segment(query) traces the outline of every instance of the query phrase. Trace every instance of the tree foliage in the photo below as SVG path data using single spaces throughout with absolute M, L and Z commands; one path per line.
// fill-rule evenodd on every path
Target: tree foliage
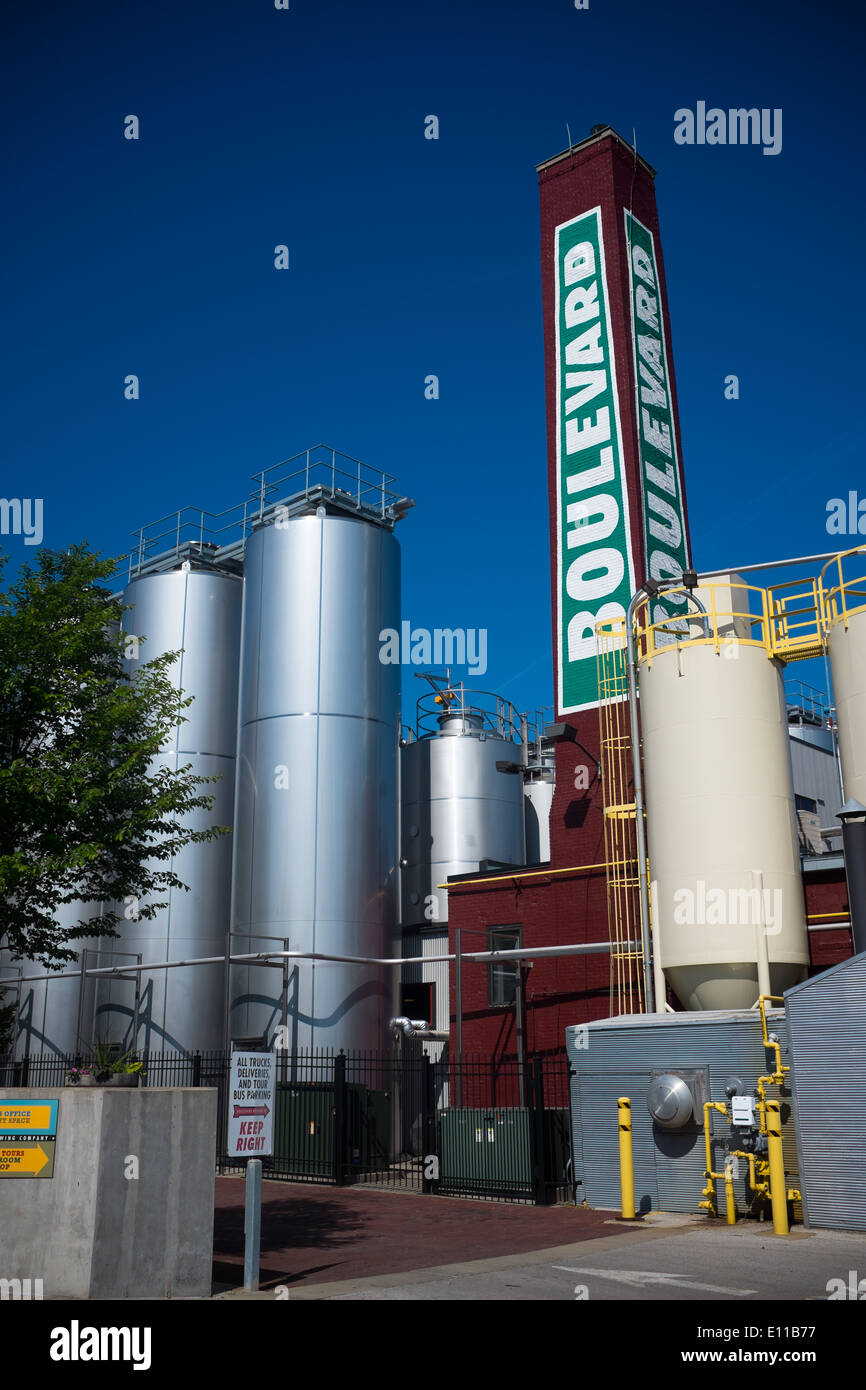
M 92 553 L 85 544 L 59 555 L 43 549 L 0 597 L 0 941 L 16 958 L 27 956 L 51 968 L 77 958 L 68 942 L 88 936 L 115 935 L 126 903 L 134 901 L 139 916 L 150 919 L 166 904 L 165 889 L 186 889 L 172 868 L 173 857 L 185 846 L 227 832 L 226 827 L 191 828 L 190 813 L 213 807 L 213 796 L 201 792 L 202 783 L 214 781 L 157 755 L 170 749 L 190 702 L 166 674 L 180 653 L 171 652 L 147 661 L 124 660 L 130 638 L 120 630 L 125 605 L 104 584 L 115 573 L 115 562 Z M 64 926 L 56 918 L 64 903 L 103 903 L 103 916 Z M 138 634 L 146 656 L 146 634 Z

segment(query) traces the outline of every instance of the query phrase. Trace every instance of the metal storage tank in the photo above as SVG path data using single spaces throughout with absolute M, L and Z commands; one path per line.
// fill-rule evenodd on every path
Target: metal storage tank
M 22 982 L 19 996 L 17 977 L 47 974 L 46 967 L 39 962 L 28 959 L 12 961 L 8 951 L 0 952 L 0 986 L 7 986 L 5 1005 L 17 1002 L 16 1029 L 13 1052 L 16 1058 L 43 1053 L 66 1055 L 89 1049 L 94 1033 L 95 982 L 74 972 L 97 965 L 99 938 L 86 938 L 69 943 L 78 953 L 78 959 L 63 966 L 56 974 L 71 977 Z M 55 917 L 57 924 L 71 931 L 82 921 L 88 922 L 102 915 L 99 903 L 71 903 L 61 907 Z
M 845 800 L 857 800 L 866 806 L 866 546 L 847 552 L 825 566 L 821 576 L 825 599 L 825 618 L 827 626 L 827 641 L 835 703 Z
M 860 953 L 786 992 L 784 1000 L 791 1054 L 795 1123 L 805 1226 L 866 1232 L 866 1189 L 862 1180 L 866 1162 L 866 1110 L 862 1102 L 866 1083 L 866 1038 L 863 1033 L 866 1016 L 866 954 Z
M 123 601 L 135 607 L 124 615 L 124 630 L 147 639 L 141 643 L 139 663 L 170 651 L 182 652 L 167 674 L 177 688 L 194 698 L 183 722 L 154 763 L 175 769 L 190 764 L 195 774 L 220 777 L 199 791 L 214 797 L 212 810 L 194 812 L 194 828 L 232 825 L 237 728 L 237 701 L 242 585 L 239 575 L 210 568 L 189 568 L 189 562 L 171 572 L 146 574 L 129 583 Z M 120 939 L 102 939 L 99 964 L 127 966 L 140 954 L 145 962 L 223 955 L 228 927 L 231 886 L 232 836 L 226 834 L 208 842 L 186 846 L 171 865 L 189 891 L 167 890 L 158 897 L 169 904 L 152 919 L 125 920 L 118 928 Z M 131 980 L 100 980 L 97 990 L 96 1036 L 131 1047 L 187 1052 L 224 1046 L 224 968 L 218 964 L 142 974 L 137 1038 L 132 1038 L 135 986 Z M 118 910 L 132 913 L 135 905 L 125 904 Z M 130 660 L 129 669 L 134 676 L 138 663 Z
M 540 757 L 531 758 L 523 774 L 526 856 L 526 864 L 547 863 L 550 859 L 550 837 L 549 820 L 555 789 L 555 759 L 552 751 L 545 750 Z
M 419 724 L 420 737 L 401 748 L 402 797 L 402 913 L 404 926 L 448 921 L 448 889 L 438 887 L 450 876 L 477 870 L 482 859 L 523 866 L 526 861 L 521 749 L 507 734 L 508 726 L 489 716 L 476 693 L 457 688 L 440 692 L 447 709 L 435 718 L 436 732 L 425 733 L 423 723 Z
M 706 627 L 692 615 L 683 636 L 647 624 L 645 605 L 638 613 L 638 657 L 650 875 L 654 884 L 653 915 L 663 972 L 686 1009 L 750 1008 L 759 994 L 758 961 L 764 939 L 767 947 L 771 993 L 779 995 L 801 978 L 809 962 L 797 829 L 791 780 L 785 699 L 779 662 L 769 656 L 764 594 L 731 576 L 700 585 L 697 591 L 709 614 Z M 748 615 L 750 593 L 761 612 L 755 619 Z
M 772 1071 L 776 1054 L 764 1048 L 759 1010 L 644 1015 L 625 1015 L 566 1029 L 566 1050 L 571 1067 L 572 1151 L 576 1199 L 598 1209 L 620 1208 L 617 1099 L 626 1095 L 631 1101 L 636 1209 L 698 1213 L 705 1180 L 703 1101 L 727 1102 L 726 1086 L 737 1083 L 737 1095 L 752 1095 L 758 1077 Z M 681 1075 L 696 1102 L 689 1122 L 675 1130 L 660 1127 L 650 1114 L 647 1103 L 650 1090 L 662 1075 Z M 788 1087 L 767 1086 L 767 1098 L 788 1100 L 782 1107 L 784 1162 L 791 1186 L 797 1187 L 797 1151 Z M 717 1112 L 712 1120 L 714 1171 L 723 1168 L 723 1140 L 731 1138 L 738 1149 L 740 1137 Z M 784 1010 L 767 1009 L 767 1030 L 779 1038 L 784 1066 L 789 1064 Z M 735 1198 L 739 1212 L 747 1210 L 752 1200 L 747 1190 L 747 1161 L 735 1159 Z M 724 1212 L 724 1184 L 715 1183 L 717 1211 Z
M 383 631 L 400 627 L 400 550 L 391 525 L 346 515 L 323 504 L 312 513 L 255 528 L 246 549 L 233 902 L 233 952 L 279 949 L 286 938 L 292 949 L 369 957 L 394 957 L 397 913 L 397 791 L 400 718 L 400 666 L 379 659 Z M 286 1009 L 289 1047 L 384 1050 L 390 1041 L 388 1026 L 396 1012 L 399 984 L 397 968 L 293 961 Z M 281 972 L 274 968 L 235 966 L 231 972 L 231 1037 L 271 1037 L 282 1016 Z

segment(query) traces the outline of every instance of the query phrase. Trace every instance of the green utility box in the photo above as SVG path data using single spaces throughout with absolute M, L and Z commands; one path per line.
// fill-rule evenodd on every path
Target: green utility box
M 440 1181 L 441 1185 L 492 1186 L 518 1190 L 531 1187 L 532 1169 L 528 1109 L 519 1107 L 460 1107 L 443 1110 L 440 1119 L 441 1152 L 440 1167 Z
M 274 1166 L 315 1176 L 329 1176 L 333 1165 L 334 1088 L 332 1084 L 290 1083 L 277 1086 L 276 1095 L 274 1133 Z
M 332 1082 L 320 1084 L 298 1082 L 278 1085 L 276 1093 L 273 1166 L 278 1169 L 314 1176 L 330 1176 L 334 1166 L 335 1090 Z M 375 1091 L 356 1083 L 347 1083 L 344 1090 L 345 1102 L 343 1164 L 349 1172 L 368 1172 L 389 1166 L 391 1098 L 389 1091 Z
M 391 1094 L 387 1091 L 371 1090 L 359 1084 L 349 1083 L 346 1087 L 347 1115 L 346 1125 L 347 1147 L 347 1161 L 351 1169 L 361 1171 L 374 1171 L 388 1167 L 390 1159 Z
M 444 1110 L 440 1117 L 440 1189 L 451 1187 L 456 1190 L 489 1189 L 495 1191 L 529 1194 L 533 1186 L 532 1151 L 530 1136 L 531 1114 L 527 1107 L 455 1107 Z M 544 1112 L 544 1174 L 546 1183 L 557 1186 L 565 1183 L 570 1152 L 568 1110 L 547 1108 Z

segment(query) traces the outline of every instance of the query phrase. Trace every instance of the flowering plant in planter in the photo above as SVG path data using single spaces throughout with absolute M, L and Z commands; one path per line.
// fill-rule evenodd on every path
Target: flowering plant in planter
M 93 1084 L 95 1079 L 92 1069 L 88 1067 L 79 1068 L 74 1066 L 67 1070 L 65 1079 L 67 1084 L 72 1085 L 88 1084 Z

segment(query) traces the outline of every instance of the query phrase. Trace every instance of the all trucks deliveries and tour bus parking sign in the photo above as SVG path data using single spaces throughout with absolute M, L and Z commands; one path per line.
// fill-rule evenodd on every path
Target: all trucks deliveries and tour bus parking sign
M 228 1117 L 227 1153 L 232 1157 L 259 1157 L 273 1155 L 273 1116 L 275 1100 L 275 1070 L 276 1058 L 273 1052 L 237 1052 L 232 1053 Z

